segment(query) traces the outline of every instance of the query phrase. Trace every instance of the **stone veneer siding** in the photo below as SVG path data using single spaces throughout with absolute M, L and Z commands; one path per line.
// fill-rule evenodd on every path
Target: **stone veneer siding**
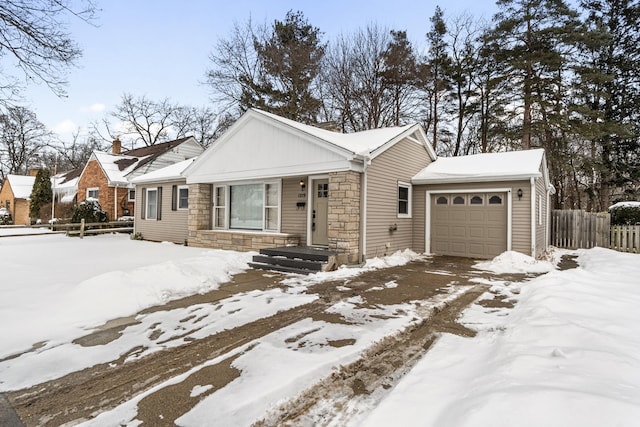
M 361 262 L 360 258 L 361 204 L 361 173 L 349 171 L 329 173 L 328 225 L 329 250 L 338 252 L 337 263 L 342 264 L 353 264 Z
M 265 248 L 295 245 L 299 245 L 299 236 L 291 234 L 233 230 L 212 230 L 212 186 L 208 184 L 189 184 L 189 193 L 188 234 L 188 244 L 191 246 L 242 251 L 254 251 Z

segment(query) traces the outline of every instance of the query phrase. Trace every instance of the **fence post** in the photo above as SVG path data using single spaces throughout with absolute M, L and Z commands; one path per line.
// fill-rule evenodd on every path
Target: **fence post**
M 80 239 L 83 239 L 84 235 L 85 227 L 85 219 L 83 218 L 81 219 L 80 228 Z

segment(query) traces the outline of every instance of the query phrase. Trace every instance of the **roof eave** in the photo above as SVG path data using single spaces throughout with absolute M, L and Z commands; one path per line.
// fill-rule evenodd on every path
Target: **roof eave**
M 532 178 L 537 178 L 543 175 L 539 173 L 516 174 L 504 175 L 480 176 L 450 177 L 430 178 L 412 178 L 411 182 L 415 185 L 428 184 L 442 184 L 465 183 L 483 182 L 504 181 L 513 181 L 526 180 Z

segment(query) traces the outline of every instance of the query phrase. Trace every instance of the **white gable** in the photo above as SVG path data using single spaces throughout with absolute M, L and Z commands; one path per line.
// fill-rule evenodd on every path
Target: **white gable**
M 330 145 L 314 136 L 294 128 L 287 128 L 284 124 L 264 119 L 254 114 L 244 117 L 227 133 L 204 153 L 185 173 L 188 183 L 218 182 L 316 174 L 345 170 L 362 170 L 363 161 L 362 157 L 340 147 Z
M 348 134 L 330 131 L 303 124 L 258 110 L 249 110 L 185 172 L 188 183 L 201 183 L 259 179 L 278 177 L 310 175 L 349 170 L 363 172 L 365 162 L 373 158 L 406 136 L 419 144 L 435 159 L 435 154 L 424 138 L 418 125 L 378 129 Z

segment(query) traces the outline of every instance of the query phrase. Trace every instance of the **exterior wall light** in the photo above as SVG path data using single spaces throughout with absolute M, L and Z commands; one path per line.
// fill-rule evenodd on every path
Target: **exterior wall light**
M 306 187 L 306 184 L 304 180 L 302 178 L 299 182 L 299 184 L 302 192 L 303 191 L 304 191 Z
M 517 192 L 518 200 L 521 200 L 523 195 L 523 191 L 522 189 L 518 189 Z

